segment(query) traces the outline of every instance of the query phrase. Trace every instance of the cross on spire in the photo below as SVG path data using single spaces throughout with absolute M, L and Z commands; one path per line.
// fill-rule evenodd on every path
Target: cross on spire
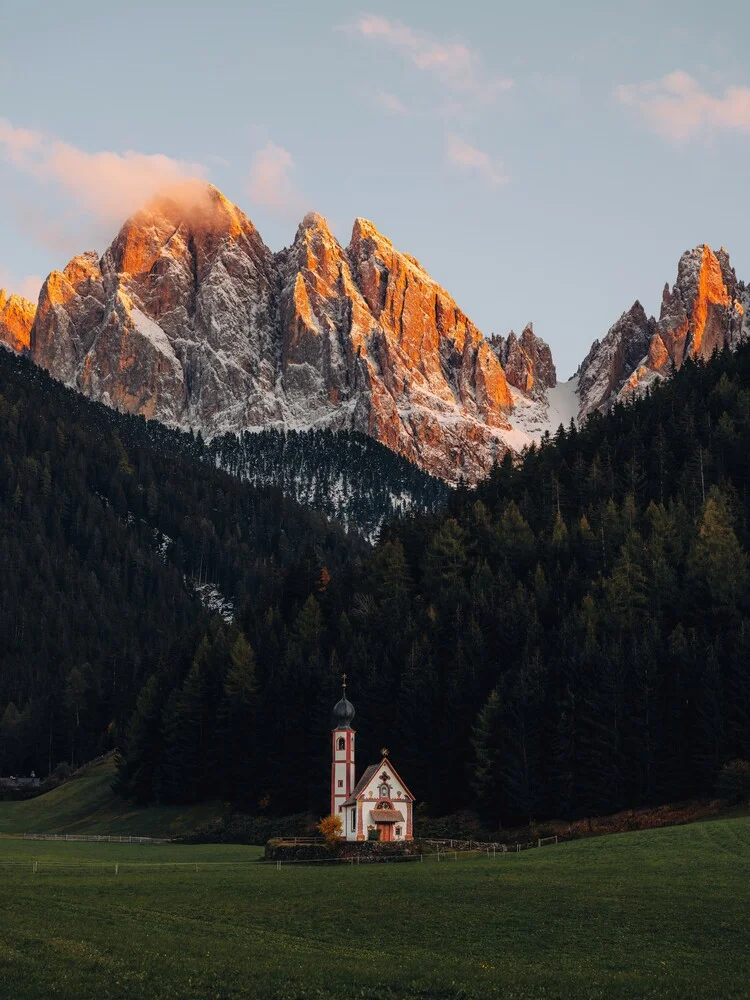
M 347 674 L 343 672 L 342 679 L 342 686 L 344 691 L 346 690 L 347 682 Z
M 389 754 L 389 749 L 385 747 L 384 747 L 382 748 L 381 749 L 381 753 L 383 757 L 383 758 L 387 758 Z

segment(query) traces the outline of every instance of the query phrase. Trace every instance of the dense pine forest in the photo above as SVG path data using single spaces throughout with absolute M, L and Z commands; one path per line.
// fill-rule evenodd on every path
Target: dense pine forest
M 418 512 L 385 526 L 375 547 L 269 490 L 232 478 L 186 448 L 168 446 L 145 425 L 89 404 L 16 359 L 1 359 L 0 432 L 3 443 L 0 711 L 1 773 L 84 758 L 113 745 L 120 747 L 119 791 L 144 802 L 223 798 L 254 812 L 324 812 L 328 795 L 329 715 L 344 670 L 357 711 L 359 767 L 371 762 L 384 742 L 424 808 L 434 815 L 475 806 L 492 822 L 583 815 L 711 793 L 718 770 L 729 758 L 750 757 L 749 523 L 750 345 L 705 362 L 691 361 L 647 398 L 563 431 L 515 463 L 508 457 L 476 491 L 458 490 L 441 511 Z M 218 614 L 196 585 L 209 582 L 227 601 Z

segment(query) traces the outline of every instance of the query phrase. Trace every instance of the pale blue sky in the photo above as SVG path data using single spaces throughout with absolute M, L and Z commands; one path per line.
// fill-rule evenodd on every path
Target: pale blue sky
M 739 276 L 750 279 L 747 209 L 750 154 L 750 63 L 747 50 L 748 15 L 744 2 L 617 2 L 389 2 L 254 3 L 139 0 L 111 5 L 85 0 L 2 0 L 0 66 L 0 283 L 23 289 L 82 249 L 104 250 L 131 201 L 154 182 L 199 170 L 245 210 L 273 250 L 289 243 L 303 212 L 312 207 L 326 216 L 344 244 L 356 215 L 370 217 L 398 248 L 415 255 L 486 334 L 521 328 L 528 319 L 552 346 L 561 378 L 569 375 L 590 346 L 637 296 L 655 312 L 665 280 L 673 281 L 680 252 L 701 242 L 728 247 Z

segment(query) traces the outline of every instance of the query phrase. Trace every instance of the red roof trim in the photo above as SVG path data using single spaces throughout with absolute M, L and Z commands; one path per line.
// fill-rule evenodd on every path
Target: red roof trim
M 363 774 L 354 791 L 352 797 L 358 799 L 362 799 L 365 788 L 377 771 L 384 766 L 389 768 L 393 775 L 403 787 L 405 794 L 411 802 L 415 802 L 415 797 L 410 791 L 392 763 L 388 758 L 383 758 L 380 764 L 369 766 Z

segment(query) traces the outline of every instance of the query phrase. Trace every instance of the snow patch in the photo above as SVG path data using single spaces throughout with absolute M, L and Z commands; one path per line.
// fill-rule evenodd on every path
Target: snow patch
M 192 580 L 192 585 L 195 592 L 205 607 L 213 613 L 219 614 L 227 624 L 231 624 L 234 620 L 234 604 L 224 596 L 215 584 L 211 583 L 207 583 L 199 584 Z
M 148 341 L 161 353 L 177 361 L 174 351 L 167 336 L 160 326 L 135 307 L 130 309 L 130 317 L 137 332 Z
M 578 393 L 579 380 L 577 375 L 565 382 L 558 382 L 555 387 L 548 389 L 545 397 L 541 399 L 534 399 L 517 389 L 511 387 L 511 395 L 514 409 L 511 414 L 512 429 L 501 431 L 502 440 L 513 450 L 519 452 L 533 443 L 539 443 L 547 431 L 553 436 L 561 424 L 567 429 L 571 420 L 577 421 L 580 404 Z

